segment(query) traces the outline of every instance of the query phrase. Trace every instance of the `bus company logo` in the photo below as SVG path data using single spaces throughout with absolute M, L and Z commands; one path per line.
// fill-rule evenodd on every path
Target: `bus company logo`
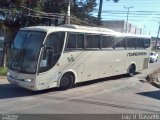
M 140 56 L 147 55 L 147 52 L 135 52 L 131 53 L 128 53 L 127 56 Z

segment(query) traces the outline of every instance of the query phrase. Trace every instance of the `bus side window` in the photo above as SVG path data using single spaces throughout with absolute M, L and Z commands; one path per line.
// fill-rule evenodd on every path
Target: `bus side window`
M 58 32 L 54 33 L 51 33 L 50 36 L 49 34 L 45 43 L 46 46 L 49 46 L 54 48 L 54 53 L 57 54 L 61 53 L 62 51 L 64 41 L 64 37 L 65 33 L 63 32 Z
M 76 33 L 68 33 L 68 37 L 66 45 L 66 49 L 82 49 L 84 46 L 84 34 Z
M 76 34 L 69 33 L 68 36 L 67 44 L 67 48 L 72 48 L 70 49 L 76 48 Z
M 126 41 L 127 45 L 127 49 L 135 49 L 136 47 L 136 38 L 126 38 L 127 42 Z
M 86 34 L 85 41 L 85 47 L 87 48 L 91 48 L 91 49 L 93 48 L 96 49 L 94 48 L 99 49 L 100 47 L 100 36 L 98 35 L 94 35 L 88 34 L 87 36 Z
M 114 37 L 112 36 L 102 36 L 101 39 L 102 37 L 102 42 L 101 43 L 102 49 L 105 48 L 109 49 L 113 49 L 114 45 Z
M 64 41 L 65 32 L 55 32 L 57 33 L 52 33 L 48 35 L 44 45 L 43 50 L 41 56 L 41 57 L 39 68 L 40 66 L 39 71 L 39 72 L 43 72 L 48 70 L 52 68 L 57 62 L 60 57 L 63 47 Z
M 142 38 L 138 38 L 136 39 L 137 43 L 136 48 L 141 49 L 145 48 L 144 47 L 144 39 Z
M 76 43 L 77 47 L 78 48 L 82 48 L 80 49 L 84 48 L 84 34 L 77 34 L 77 38 L 76 36 L 77 40 L 76 38 L 77 44 Z
M 126 48 L 126 38 L 124 37 L 115 37 L 115 48 L 119 49 L 123 49 Z
M 144 48 L 146 48 L 150 47 L 150 39 L 144 39 Z

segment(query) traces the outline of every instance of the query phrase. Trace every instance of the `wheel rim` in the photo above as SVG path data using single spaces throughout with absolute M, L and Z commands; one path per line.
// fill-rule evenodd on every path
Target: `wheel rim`
M 63 89 L 67 89 L 72 87 L 73 83 L 73 77 L 69 74 L 67 74 L 63 76 L 60 82 L 60 88 Z
M 134 75 L 135 75 L 136 69 L 137 68 L 133 65 L 130 65 L 128 72 L 128 76 L 131 77 Z
M 70 85 L 70 83 L 69 78 L 66 78 L 66 77 L 62 79 L 61 84 L 62 87 L 66 87 Z
M 132 66 L 131 66 L 129 71 L 130 73 L 130 75 L 134 75 L 135 73 L 135 68 Z

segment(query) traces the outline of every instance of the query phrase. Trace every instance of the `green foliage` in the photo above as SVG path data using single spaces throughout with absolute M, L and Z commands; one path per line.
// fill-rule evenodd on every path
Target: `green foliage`
M 0 48 L 3 48 L 4 44 L 4 43 L 5 42 L 0 40 Z
M 151 51 L 160 52 L 160 49 L 154 49 L 156 48 L 152 49 Z M 159 55 L 160 55 L 160 54 L 159 53 Z
M 90 13 L 93 11 L 96 6 L 97 5 L 96 0 L 75 0 L 75 2 L 73 6 L 71 6 L 71 13 L 76 16 L 83 18 L 87 18 L 90 17 Z
M 5 21 L 4 24 L 8 27 L 12 28 L 15 27 L 17 28 L 29 26 L 42 25 L 42 24 L 46 25 L 50 25 L 54 24 L 57 25 L 57 23 L 60 24 L 64 24 L 66 20 L 66 15 L 68 7 L 68 0 L 1 0 L 0 2 L 0 6 L 1 8 L 5 8 L 12 11 L 12 12 L 0 11 L 1 15 L 3 12 L 4 16 L 7 16 Z M 91 15 L 92 10 L 93 11 L 97 4 L 96 5 L 96 0 L 71 0 L 71 7 L 70 5 L 71 11 L 71 16 L 74 17 L 87 20 L 96 21 L 96 18 L 92 16 Z M 44 14 L 44 12 L 47 13 L 53 13 L 51 14 Z M 57 22 L 59 18 L 60 18 L 60 22 Z M 73 19 L 71 19 L 71 23 L 73 23 Z M 20 11 L 22 12 L 17 12 L 17 10 Z M 32 16 L 27 16 L 30 15 Z
M 0 67 L 0 76 L 6 76 L 7 74 L 8 69 L 6 67 L 4 68 L 5 67 Z

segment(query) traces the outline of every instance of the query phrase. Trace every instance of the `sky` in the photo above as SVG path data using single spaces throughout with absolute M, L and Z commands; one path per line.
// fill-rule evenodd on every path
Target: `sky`
M 158 30 L 160 22 L 160 0 L 119 0 L 119 2 L 118 3 L 114 3 L 112 0 L 108 1 L 109 0 L 103 0 L 102 15 L 102 20 L 127 20 L 127 10 L 129 9 L 124 8 L 124 6 L 127 7 L 132 7 L 133 5 L 133 8 L 130 8 L 129 11 L 128 19 L 128 23 L 130 23 L 135 25 L 138 27 L 143 29 L 142 33 L 146 35 L 150 35 L 156 37 L 157 37 Z M 97 16 L 96 15 L 99 13 L 97 12 L 99 11 L 95 10 L 93 15 Z M 96 3 L 99 3 L 99 0 L 97 0 L 98 2 Z M 97 7 L 98 9 L 98 4 Z M 160 38 L 160 35 L 159 36 Z

